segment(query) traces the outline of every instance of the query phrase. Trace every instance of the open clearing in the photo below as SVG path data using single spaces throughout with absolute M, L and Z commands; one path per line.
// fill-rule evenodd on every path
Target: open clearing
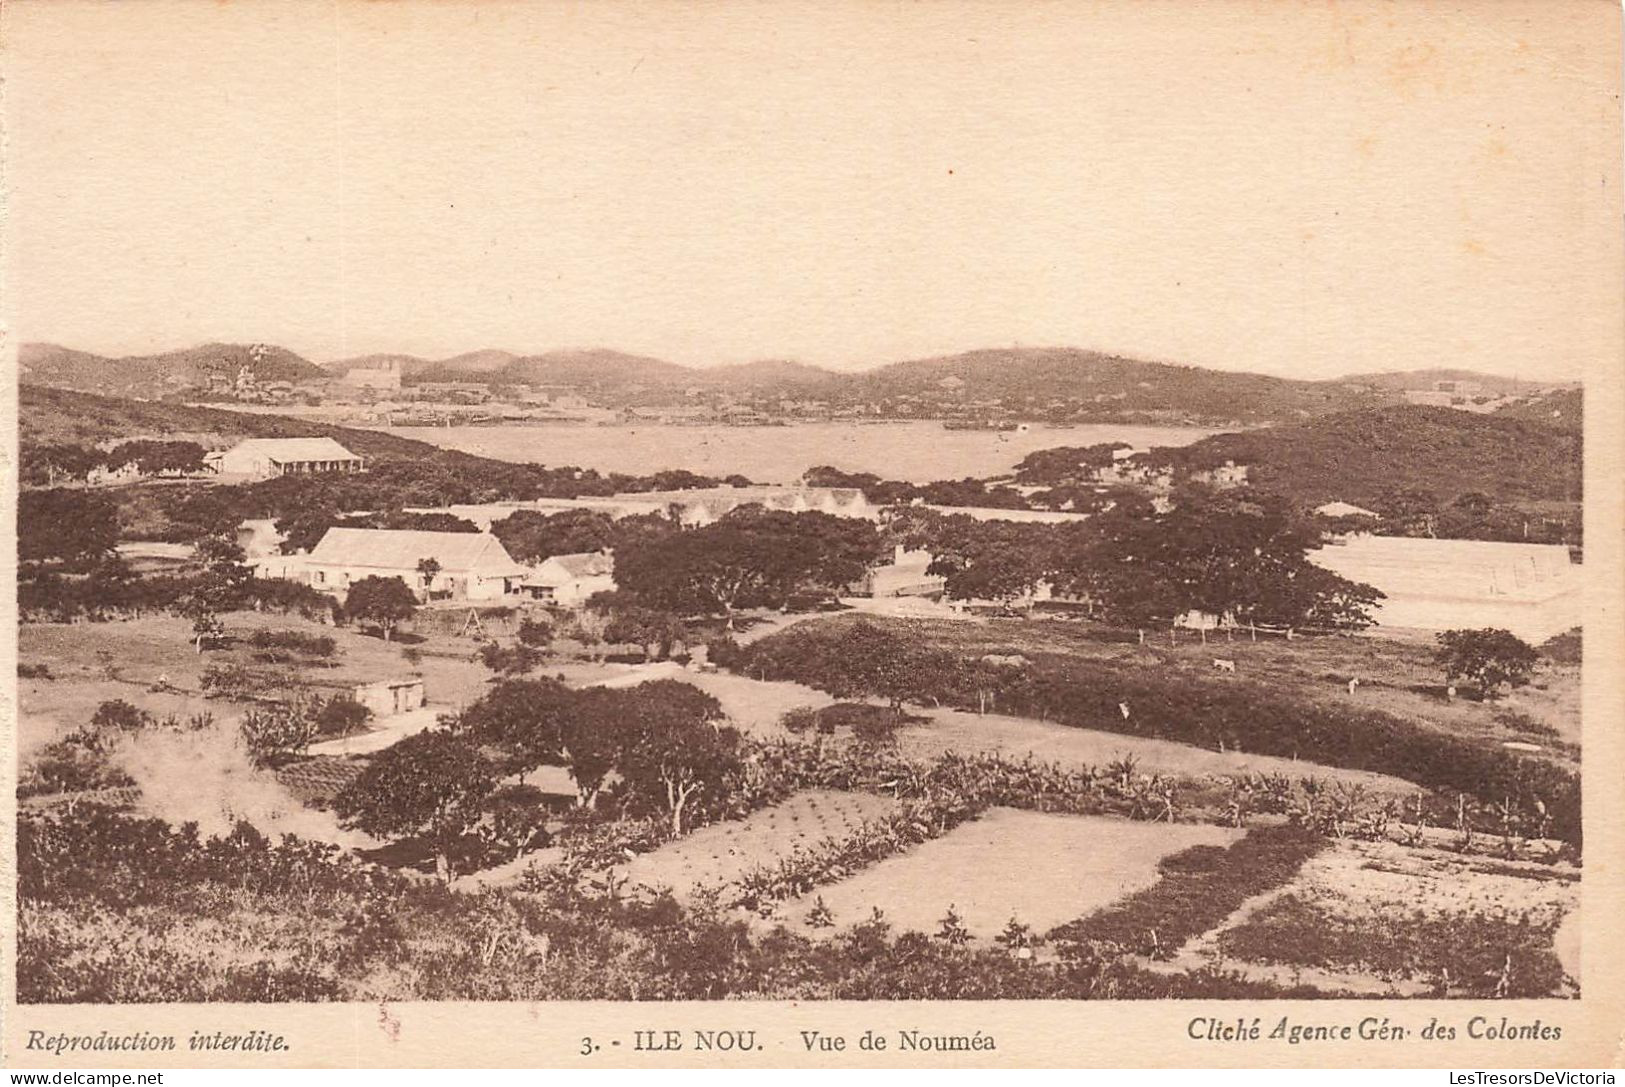
M 1157 882 L 1162 857 L 1195 845 L 1227 846 L 1241 836 L 1242 831 L 1208 825 L 1147 823 L 1105 817 L 1061 815 L 997 807 L 943 836 L 787 903 L 780 913 L 799 929 L 819 898 L 831 912 L 837 929 L 866 920 L 877 905 L 895 929 L 933 933 L 951 906 L 974 939 L 987 940 L 997 935 L 1013 917 L 1040 933 L 1089 913 Z
M 242 707 L 227 701 L 203 698 L 199 690 L 202 671 L 209 666 L 240 665 L 283 681 L 292 678 L 315 685 L 358 684 L 422 673 L 429 703 L 443 710 L 467 705 L 486 691 L 490 672 L 470 657 L 473 642 L 439 638 L 439 651 L 416 654 L 416 662 L 406 660 L 405 646 L 343 627 L 333 627 L 288 615 L 242 611 L 222 616 L 231 644 L 197 653 L 191 641 L 191 623 L 183 618 L 157 615 L 116 622 L 68 624 L 29 623 L 19 627 L 19 662 L 49 666 L 53 678 L 20 679 L 20 745 L 25 755 L 61 733 L 85 724 L 103 700 L 122 699 L 160 716 L 173 712 L 184 716 L 207 711 L 222 719 L 239 717 Z M 300 658 L 280 663 L 258 662 L 247 638 L 256 630 L 283 630 L 333 638 L 337 650 L 329 661 Z M 162 677 L 177 690 L 157 693 L 148 689 Z
M 671 889 L 680 899 L 690 896 L 696 887 L 731 883 L 756 866 L 770 866 L 799 849 L 810 848 L 825 838 L 848 839 L 863 822 L 882 818 L 893 810 L 896 801 L 874 794 L 828 790 L 806 790 L 780 804 L 753 812 L 747 819 L 712 824 L 615 869 L 633 885 Z

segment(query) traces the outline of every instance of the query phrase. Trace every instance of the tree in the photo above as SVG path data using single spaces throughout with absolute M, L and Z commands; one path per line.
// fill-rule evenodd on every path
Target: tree
M 257 766 L 274 766 L 304 752 L 316 735 L 316 725 L 304 700 L 296 698 L 287 704 L 249 709 L 239 725 L 240 736 Z
M 646 658 L 666 659 L 674 646 L 687 638 L 687 631 L 680 619 L 670 612 L 633 605 L 619 605 L 611 614 L 605 627 L 603 637 L 607 642 L 636 644 L 642 648 Z
M 1375 590 L 1332 575 L 1308 562 L 1307 551 L 1320 543 L 1319 531 L 1279 497 L 1239 488 L 1222 492 L 1191 485 L 1175 493 L 1172 505 L 1163 512 L 1112 509 L 1089 522 L 1090 539 L 1062 550 L 1059 584 L 1065 591 L 1087 594 L 1111 618 L 1140 627 L 1175 620 L 1187 612 L 1288 626 L 1321 625 L 1356 630 L 1371 623 L 1370 607 L 1381 595 Z
M 213 611 L 199 610 L 194 617 L 191 630 L 197 652 L 201 654 L 206 644 L 220 640 L 224 637 L 225 629 L 223 622 Z
M 25 490 L 18 497 L 17 519 L 17 553 L 19 561 L 59 560 L 69 562 L 98 562 L 112 553 L 118 541 L 118 509 L 106 495 L 79 490 L 53 490 Z
M 491 529 L 515 561 L 535 563 L 556 555 L 585 553 L 613 549 L 621 536 L 615 521 L 606 514 L 596 510 L 572 509 L 549 515 L 533 510 L 517 510 L 506 518 L 492 523 Z
M 372 757 L 365 769 L 335 798 L 335 808 L 347 826 L 381 837 L 422 836 L 433 853 L 437 873 L 448 885 L 454 875 L 452 859 L 464 837 L 481 819 L 485 803 L 495 789 L 495 777 L 470 735 L 446 729 L 432 729 L 406 737 Z
M 1473 680 L 1484 698 L 1493 698 L 1501 686 L 1519 687 L 1527 684 L 1539 657 L 1537 650 L 1507 630 L 1495 628 L 1449 630 L 1436 635 L 1439 646 L 1434 659 L 1444 669 L 1447 683 L 1462 678 Z
M 956 663 L 945 653 L 911 647 L 901 636 L 866 620 L 857 622 L 821 661 L 823 671 L 814 684 L 839 698 L 863 698 L 876 697 L 885 699 L 898 719 L 902 718 L 904 702 L 934 688 L 936 681 L 956 667 Z
M 246 553 L 233 534 L 220 533 L 203 536 L 194 545 L 194 555 L 203 565 L 216 590 L 228 598 L 248 580 L 253 576 L 253 569 L 246 564 Z
M 369 576 L 353 583 L 348 590 L 342 612 L 349 619 L 379 627 L 385 641 L 391 640 L 393 630 L 400 622 L 410 619 L 415 612 L 417 601 L 411 589 L 398 577 Z
M 563 760 L 563 733 L 565 722 L 574 710 L 576 694 L 553 679 L 508 679 L 494 685 L 486 694 L 463 711 L 458 722 L 459 728 L 482 742 L 498 746 L 508 753 L 507 769 L 522 775 L 542 765 L 556 764 Z
M 739 732 L 720 725 L 721 706 L 714 698 L 687 684 L 672 680 L 657 680 L 624 691 L 630 710 L 617 767 L 634 806 L 668 812 L 674 837 L 683 833 L 685 815 L 700 794 L 720 804 L 726 785 L 741 767 Z
M 624 724 L 627 718 L 629 700 L 625 691 L 598 687 L 577 692 L 570 708 L 560 722 L 559 738 L 563 756 L 577 790 L 577 805 L 584 808 L 593 806 L 608 775 L 617 765 L 627 738 Z
M 833 592 L 859 579 L 880 554 L 879 535 L 869 522 L 814 512 L 790 513 L 746 505 L 707 526 L 661 534 L 648 533 L 626 540 L 617 550 L 616 581 L 643 604 L 682 615 L 723 613 L 731 623 L 735 610 L 752 607 L 782 607 L 795 592 Z
M 417 564 L 417 570 L 423 586 L 425 599 L 429 598 L 432 594 L 432 587 L 434 580 L 442 570 L 441 564 L 433 557 L 420 558 Z
M 103 462 L 98 451 L 71 444 L 47 445 L 42 446 L 24 442 L 20 450 L 20 478 L 25 484 L 55 487 L 65 481 L 86 479 L 90 471 Z

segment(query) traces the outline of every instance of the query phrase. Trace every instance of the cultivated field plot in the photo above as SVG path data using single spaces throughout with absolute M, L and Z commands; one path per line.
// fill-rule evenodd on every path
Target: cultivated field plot
M 671 889 L 680 899 L 689 896 L 697 887 L 731 883 L 755 866 L 769 866 L 800 849 L 807 849 L 826 838 L 849 839 L 862 823 L 886 817 L 895 807 L 895 800 L 873 794 L 827 790 L 806 790 L 780 804 L 754 812 L 747 819 L 712 824 L 615 869 L 633 885 Z
M 1344 841 L 1307 862 L 1298 877 L 1280 889 L 1249 902 L 1217 928 L 1187 945 L 1175 959 L 1181 967 L 1214 961 L 1253 976 L 1359 993 L 1534 997 L 1577 994 L 1579 870 L 1569 866 L 1510 861 L 1393 844 Z
M 831 913 L 836 930 L 867 919 L 877 906 L 896 930 L 934 932 L 951 906 L 973 938 L 986 941 L 999 933 L 1013 917 L 1040 933 L 1089 913 L 1156 882 L 1162 857 L 1196 845 L 1226 846 L 1241 836 L 1240 831 L 1215 826 L 1147 823 L 1103 817 L 1060 815 L 998 807 L 940 837 L 788 903 L 779 913 L 799 929 L 820 898 Z

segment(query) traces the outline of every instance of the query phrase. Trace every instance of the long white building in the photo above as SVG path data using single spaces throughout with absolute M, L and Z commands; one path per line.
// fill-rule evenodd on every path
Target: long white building
M 1386 595 L 1375 611 L 1378 627 L 1439 631 L 1451 629 L 1491 627 L 1505 629 L 1534 644 L 1582 624 L 1583 607 L 1582 566 L 1571 562 L 1567 547 L 1556 545 L 1398 537 L 1354 534 L 1309 553 L 1310 561 L 1347 579 L 1376 587 Z

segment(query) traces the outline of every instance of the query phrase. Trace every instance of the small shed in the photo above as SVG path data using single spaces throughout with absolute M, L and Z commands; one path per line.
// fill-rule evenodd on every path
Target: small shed
M 376 717 L 386 717 L 408 712 L 423 707 L 426 702 L 424 681 L 422 676 L 409 676 L 398 679 L 359 684 L 351 690 L 351 698 L 371 710 Z

